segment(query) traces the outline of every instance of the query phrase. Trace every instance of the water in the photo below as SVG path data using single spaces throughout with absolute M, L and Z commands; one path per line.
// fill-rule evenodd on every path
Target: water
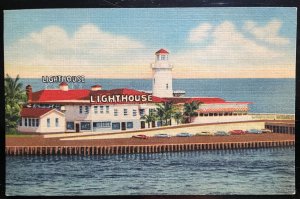
M 243 195 L 270 194 L 293 194 L 295 190 L 295 150 L 293 146 L 283 148 L 255 149 L 247 149 L 220 151 L 199 151 L 164 153 L 150 154 L 137 154 L 102 156 L 24 156 L 20 157 L 6 156 L 6 194 L 10 196 L 15 195 L 169 195 L 173 194 L 180 195 L 220 195 L 239 194 Z
M 250 106 L 250 112 L 257 113 L 280 113 L 295 114 L 295 79 L 173 79 L 173 90 L 186 90 L 186 96 L 193 97 L 199 96 L 220 97 L 230 101 L 243 101 L 254 102 Z M 152 90 L 151 80 L 137 79 L 86 79 L 86 83 L 70 85 L 70 87 L 79 88 L 89 88 L 93 85 L 98 84 L 102 85 L 104 89 L 125 88 L 129 88 L 141 90 Z M 21 80 L 25 86 L 31 84 L 34 91 L 45 89 L 46 84 L 42 83 L 41 79 L 21 79 Z M 58 88 L 58 84 L 52 84 L 47 86 L 50 88 Z

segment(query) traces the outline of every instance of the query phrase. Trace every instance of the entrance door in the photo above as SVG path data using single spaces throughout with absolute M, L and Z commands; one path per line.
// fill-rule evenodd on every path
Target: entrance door
M 126 130 L 126 122 L 122 122 L 121 127 L 122 130 Z
M 141 129 L 144 129 L 145 127 L 145 121 L 141 121 Z
M 76 123 L 76 132 L 79 132 L 79 123 Z
M 156 125 L 155 126 L 155 121 L 152 121 L 152 127 L 153 129 Z

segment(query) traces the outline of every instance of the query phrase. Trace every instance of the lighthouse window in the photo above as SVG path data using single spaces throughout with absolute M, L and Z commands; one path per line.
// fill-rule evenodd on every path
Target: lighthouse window
M 161 55 L 161 60 L 165 60 L 165 55 Z

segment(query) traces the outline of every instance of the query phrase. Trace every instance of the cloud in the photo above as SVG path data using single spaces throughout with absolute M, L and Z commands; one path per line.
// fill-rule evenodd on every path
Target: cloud
M 271 44 L 280 45 L 286 45 L 290 42 L 288 38 L 282 37 L 279 34 L 280 29 L 282 25 L 282 22 L 278 20 L 274 19 L 264 26 L 260 26 L 256 23 L 252 21 L 246 21 L 243 28 L 258 39 L 269 43 Z
M 209 36 L 212 41 L 206 45 L 200 45 L 188 49 L 186 48 L 172 56 L 174 59 L 174 65 L 178 73 L 185 71 L 186 67 L 194 66 L 196 70 L 200 71 L 204 68 L 210 67 L 211 71 L 224 70 L 230 77 L 230 73 L 233 73 L 244 68 L 252 68 L 252 70 L 257 71 L 261 70 L 265 67 L 277 67 L 294 66 L 293 56 L 290 55 L 281 48 L 272 48 L 268 45 L 262 45 L 247 37 L 241 32 L 236 27 L 231 21 L 224 21 L 224 22 L 214 27 L 213 30 Z
M 191 30 L 189 34 L 188 40 L 192 43 L 196 43 L 200 42 L 207 37 L 209 33 L 212 28 L 212 25 L 208 23 L 205 23 L 201 24 L 197 27 Z
M 18 66 L 22 65 L 29 66 L 61 66 L 65 67 L 86 66 L 113 66 L 131 63 L 135 60 L 132 54 L 136 54 L 136 58 L 142 56 L 141 52 L 146 49 L 145 48 L 144 44 L 127 36 L 115 34 L 104 31 L 100 28 L 92 24 L 87 24 L 80 27 L 73 35 L 69 35 L 64 29 L 58 26 L 49 26 L 44 28 L 38 32 L 33 32 L 13 44 L 5 49 L 5 64 Z

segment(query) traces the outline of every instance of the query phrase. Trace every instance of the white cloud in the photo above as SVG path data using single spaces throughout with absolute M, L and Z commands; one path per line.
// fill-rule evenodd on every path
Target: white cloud
M 261 45 L 243 35 L 235 26 L 232 22 L 226 21 L 215 27 L 210 35 L 212 41 L 205 46 L 201 45 L 192 49 L 181 51 L 171 57 L 175 58 L 174 62 L 177 66 L 181 66 L 182 70 L 187 66 L 194 66 L 199 68 L 208 66 L 213 68 L 222 66 L 224 70 L 233 71 L 232 68 L 254 67 L 259 68 L 266 66 L 276 66 L 280 65 L 285 66 L 286 64 L 293 65 L 290 58 L 284 50 L 271 48 L 267 45 Z
M 189 39 L 189 42 L 194 43 L 200 42 L 201 41 L 207 37 L 209 33 L 212 28 L 212 25 L 208 23 L 205 23 L 201 24 L 197 27 L 193 29 L 190 31 L 188 39 Z
M 253 35 L 258 39 L 272 44 L 279 45 L 285 45 L 289 44 L 289 39 L 284 37 L 281 37 L 279 34 L 280 29 L 282 25 L 282 22 L 278 20 L 274 19 L 264 26 L 260 26 L 256 23 L 252 21 L 249 21 L 245 22 L 244 27 L 244 29 Z
M 133 53 L 138 57 L 143 55 L 141 53 L 145 48 L 144 44 L 140 42 L 123 35 L 119 35 L 103 31 L 102 29 L 92 24 L 86 24 L 78 29 L 73 35 L 68 35 L 66 31 L 62 28 L 57 26 L 50 26 L 46 27 L 40 31 L 31 33 L 5 49 L 5 63 L 9 65 L 22 66 L 61 66 L 65 67 L 72 66 L 112 66 L 132 63 L 134 58 Z

